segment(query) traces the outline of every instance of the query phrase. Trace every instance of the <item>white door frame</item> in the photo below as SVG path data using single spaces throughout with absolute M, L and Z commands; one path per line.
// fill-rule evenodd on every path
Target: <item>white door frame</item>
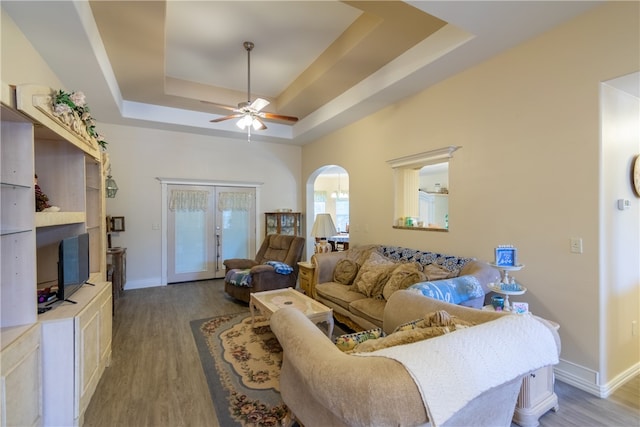
M 260 187 L 264 184 L 259 182 L 224 181 L 222 180 L 206 180 L 175 178 L 167 178 L 157 177 L 156 179 L 160 181 L 161 187 L 161 281 L 160 286 L 166 286 L 168 281 L 167 269 L 168 261 L 167 233 L 168 225 L 167 217 L 168 211 L 168 185 L 174 184 L 181 185 L 210 186 L 243 187 L 250 187 L 255 188 L 256 196 L 256 222 L 255 226 L 256 234 L 255 238 L 256 246 L 263 241 L 258 240 L 260 230 L 259 223 L 258 206 L 260 206 Z M 258 248 L 253 248 L 254 253 Z

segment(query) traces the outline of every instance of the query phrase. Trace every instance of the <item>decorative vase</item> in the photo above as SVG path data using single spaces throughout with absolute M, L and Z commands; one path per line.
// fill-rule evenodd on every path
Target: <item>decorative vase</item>
M 320 240 L 320 241 L 316 243 L 315 248 L 316 253 L 327 253 L 332 251 L 332 247 L 331 246 L 327 241 L 328 240 Z

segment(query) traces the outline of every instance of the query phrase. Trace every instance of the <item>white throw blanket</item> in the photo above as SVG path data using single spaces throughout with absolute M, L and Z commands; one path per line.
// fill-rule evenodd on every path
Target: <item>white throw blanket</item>
M 510 315 L 488 322 L 423 341 L 387 348 L 370 353 L 360 353 L 359 356 L 384 356 L 401 362 L 413 378 L 421 393 L 432 426 L 436 427 L 444 423 L 469 402 L 484 392 L 488 390 L 541 367 L 558 363 L 558 349 L 553 335 L 546 326 L 529 315 Z

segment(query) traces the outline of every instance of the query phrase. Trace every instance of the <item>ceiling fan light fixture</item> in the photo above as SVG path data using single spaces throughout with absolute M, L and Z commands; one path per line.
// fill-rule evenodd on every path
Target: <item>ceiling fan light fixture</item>
M 247 127 L 252 125 L 253 120 L 251 116 L 249 115 L 245 115 L 238 120 L 236 124 L 241 130 L 245 130 Z
M 253 118 L 252 122 L 252 126 L 254 130 L 262 130 L 266 129 L 266 126 L 257 118 Z

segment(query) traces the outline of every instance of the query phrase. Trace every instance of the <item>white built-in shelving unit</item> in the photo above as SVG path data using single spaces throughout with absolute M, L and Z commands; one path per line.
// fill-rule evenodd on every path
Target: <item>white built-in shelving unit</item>
M 52 114 L 51 96 L 54 92 L 50 88 L 28 85 L 14 87 L 1 83 L 0 247 L 1 274 L 0 293 L 0 358 L 1 376 L 0 417 L 3 425 L 81 425 L 84 411 L 111 356 L 111 284 L 106 281 L 106 244 L 103 155 L 95 139 L 90 137 L 79 118 L 71 116 L 61 119 Z M 53 305 L 53 310 L 38 315 L 37 289 L 57 285 L 58 244 L 60 240 L 85 232 L 90 236 L 90 281 L 96 286 L 83 286 L 74 296 L 75 304 L 60 302 Z M 49 198 L 51 204 L 60 208 L 59 212 L 35 212 L 34 174 L 42 190 Z

